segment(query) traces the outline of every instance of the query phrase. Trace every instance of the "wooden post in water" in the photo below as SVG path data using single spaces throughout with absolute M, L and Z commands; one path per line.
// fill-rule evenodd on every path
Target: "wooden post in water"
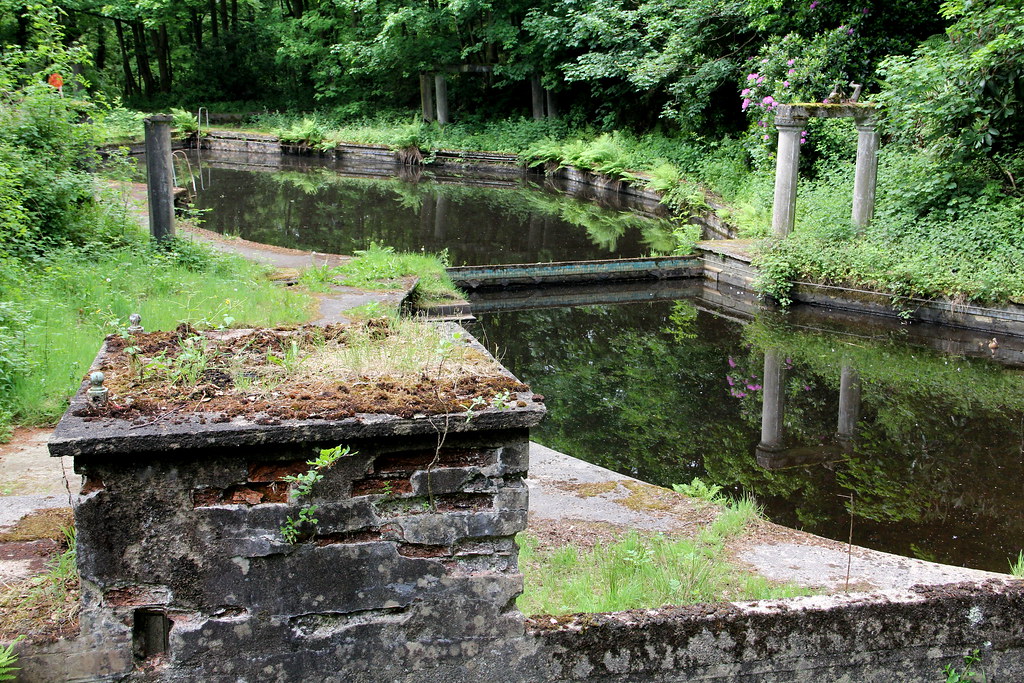
M 450 122 L 449 113 L 446 78 L 443 72 L 437 72 L 434 77 L 437 108 L 436 106 L 437 120 L 440 124 L 446 124 Z
M 173 175 L 170 125 L 173 119 L 171 115 L 159 114 L 145 118 L 144 123 L 150 232 L 155 239 L 160 240 L 174 237 Z
M 422 117 L 423 121 L 429 123 L 435 121 L 434 108 L 434 95 L 433 80 L 429 74 L 425 72 L 421 72 L 419 76 L 420 80 L 420 90 Z

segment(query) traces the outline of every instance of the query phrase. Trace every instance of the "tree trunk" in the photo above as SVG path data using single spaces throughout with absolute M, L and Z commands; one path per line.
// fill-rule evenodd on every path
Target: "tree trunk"
M 424 122 L 431 122 L 435 120 L 434 97 L 434 90 L 433 92 L 434 81 L 431 75 L 426 73 L 420 73 L 420 90 L 422 118 Z
M 216 0 L 208 0 L 209 11 L 211 20 L 211 37 L 216 40 L 219 34 L 218 30 L 217 11 Z
M 158 30 L 150 32 L 158 61 L 158 67 L 160 78 L 160 91 L 166 93 L 171 91 L 172 77 L 169 49 L 169 43 L 167 31 L 165 24 L 161 24 Z
M 15 37 L 16 44 L 22 47 L 26 47 L 28 40 L 29 21 L 26 15 L 27 11 L 27 7 L 21 6 L 17 12 L 17 23 Z
M 107 55 L 106 32 L 106 24 L 102 22 L 97 25 L 97 46 L 95 56 L 95 62 L 97 70 L 101 71 L 105 68 Z
M 201 50 L 203 46 L 203 37 L 202 22 L 201 18 L 196 10 L 192 9 L 190 12 L 190 26 L 192 30 L 195 49 Z
M 220 20 L 221 26 L 225 33 L 227 33 L 229 29 L 228 4 L 227 0 L 221 0 L 220 5 Z
M 535 75 L 530 78 L 531 92 L 532 115 L 534 120 L 542 120 L 544 117 L 544 92 L 541 83 L 541 78 Z
M 137 69 L 144 85 L 145 97 L 151 97 L 155 91 L 155 81 L 150 66 L 146 47 L 145 30 L 141 21 L 131 21 Z
M 238 18 L 238 0 L 231 0 L 231 27 L 233 31 L 237 30 Z
M 121 55 L 122 68 L 125 82 L 124 89 L 125 98 L 131 98 L 138 93 L 138 87 L 131 69 L 130 60 L 125 38 L 122 21 L 118 19 L 114 19 L 115 29 Z

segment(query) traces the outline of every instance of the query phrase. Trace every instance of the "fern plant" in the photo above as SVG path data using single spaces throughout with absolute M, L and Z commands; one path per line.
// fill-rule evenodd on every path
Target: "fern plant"
M 15 680 L 17 676 L 16 672 L 20 670 L 19 667 L 13 666 L 17 663 L 18 655 L 15 651 L 15 645 L 25 637 L 20 636 L 6 647 L 0 647 L 0 681 L 10 681 Z

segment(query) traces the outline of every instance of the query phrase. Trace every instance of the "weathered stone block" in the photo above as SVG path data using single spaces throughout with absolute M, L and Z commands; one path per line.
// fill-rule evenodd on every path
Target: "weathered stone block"
M 108 639 L 121 661 L 132 663 L 131 680 L 393 680 L 455 658 L 473 657 L 505 638 L 522 637 L 523 621 L 513 602 L 522 589 L 513 536 L 525 526 L 526 490 L 521 474 L 526 471 L 528 428 L 543 416 L 543 407 L 529 399 L 523 408 L 482 412 L 469 423 L 459 414 L 439 451 L 436 421 L 375 415 L 335 420 L 296 420 L 264 425 L 240 419 L 126 425 L 114 418 L 84 418 L 80 394 L 56 431 L 50 452 L 75 455 L 75 470 L 85 475 L 90 489 L 76 510 L 83 595 L 82 624 L 89 637 Z M 342 444 L 350 448 L 301 501 L 294 500 L 292 478 L 307 472 L 318 450 Z M 287 542 L 282 528 L 306 505 L 313 506 L 306 516 L 316 520 L 296 523 L 298 542 Z

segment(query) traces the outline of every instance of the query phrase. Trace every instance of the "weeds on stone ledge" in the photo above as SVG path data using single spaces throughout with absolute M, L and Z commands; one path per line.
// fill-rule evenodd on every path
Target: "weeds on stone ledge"
M 50 637 L 65 637 L 77 631 L 78 621 L 80 585 L 76 562 L 76 536 L 74 528 L 66 528 L 64 534 L 67 548 L 48 562 L 46 573 L 7 586 L 0 593 L 0 639 L 23 635 Z
M 526 533 L 519 536 L 521 566 L 524 576 L 524 591 L 517 604 L 525 614 L 567 614 L 581 612 L 607 612 L 730 600 L 781 598 L 809 594 L 808 590 L 791 584 L 778 585 L 732 566 L 727 560 L 726 541 L 739 535 L 760 516 L 754 501 L 745 499 L 727 505 L 711 525 L 701 530 L 695 538 L 669 538 L 664 535 L 631 531 L 619 540 L 606 544 L 598 543 L 588 551 L 571 544 L 552 549 L 540 549 L 537 539 Z
M 342 457 L 356 454 L 350 447 L 338 445 L 332 448 L 321 449 L 317 457 L 306 462 L 311 467 L 303 474 L 285 476 L 285 481 L 295 485 L 290 494 L 291 503 L 310 496 L 314 485 L 323 479 L 325 470 L 329 469 Z M 297 517 L 288 516 L 280 531 L 286 542 L 293 544 L 297 543 L 302 536 L 301 527 L 308 525 L 315 526 L 319 520 L 313 516 L 319 507 L 307 502 L 300 507 Z

